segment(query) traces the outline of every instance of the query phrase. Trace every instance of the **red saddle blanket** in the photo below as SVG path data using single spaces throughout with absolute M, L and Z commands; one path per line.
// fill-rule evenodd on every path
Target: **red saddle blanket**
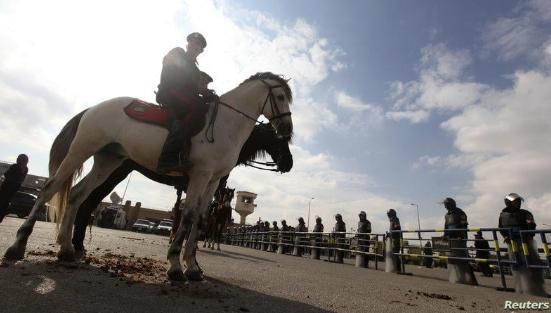
M 138 120 L 162 126 L 166 126 L 167 110 L 160 107 L 160 106 L 137 99 L 135 99 L 129 104 L 124 108 L 124 112 L 130 117 Z

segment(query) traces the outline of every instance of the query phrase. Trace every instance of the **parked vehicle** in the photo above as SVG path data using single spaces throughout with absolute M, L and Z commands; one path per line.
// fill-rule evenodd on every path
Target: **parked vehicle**
M 23 218 L 29 215 L 35 203 L 37 198 L 34 194 L 28 193 L 21 191 L 17 191 L 14 195 L 10 202 L 8 209 L 8 213 L 16 214 L 19 218 Z
M 173 221 L 171 220 L 162 220 L 157 227 L 154 232 L 156 234 L 162 235 L 169 236 L 173 225 Z
M 134 232 L 141 232 L 146 233 L 150 232 L 151 226 L 151 222 L 147 220 L 143 219 L 138 219 L 132 226 L 131 230 Z
M 158 225 L 154 222 L 150 221 L 150 225 L 149 232 L 152 233 L 156 230 L 157 226 Z
M 108 207 L 107 207 L 100 211 L 98 216 L 97 223 L 99 227 L 105 228 L 124 229 L 127 223 L 127 213 L 119 206 L 113 205 Z

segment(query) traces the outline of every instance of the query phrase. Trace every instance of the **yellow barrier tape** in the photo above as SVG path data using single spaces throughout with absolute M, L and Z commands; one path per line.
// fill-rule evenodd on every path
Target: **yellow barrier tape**
M 439 259 L 442 260 L 446 260 L 447 262 L 448 258 L 447 256 L 439 256 Z
M 469 228 L 469 231 L 480 231 L 480 228 Z
M 526 243 L 522 243 L 522 245 L 523 251 L 526 256 L 530 255 L 529 254 L 528 244 Z
M 498 240 L 496 238 L 494 241 L 494 247 L 496 252 L 499 252 L 500 251 L 499 244 Z
M 418 257 L 418 254 L 410 254 L 410 257 L 416 257 L 414 258 Z
M 436 229 L 433 231 L 438 232 L 442 232 L 445 230 L 443 229 Z
M 475 258 L 475 262 L 484 263 L 488 262 L 487 261 L 487 259 L 485 259 Z
M 544 252 L 546 256 L 549 256 L 550 254 L 548 246 L 548 244 L 546 243 L 541 244 L 543 245 Z
M 510 240 L 511 245 L 513 250 L 513 252 L 518 252 L 517 245 L 516 246 L 516 241 L 514 240 Z

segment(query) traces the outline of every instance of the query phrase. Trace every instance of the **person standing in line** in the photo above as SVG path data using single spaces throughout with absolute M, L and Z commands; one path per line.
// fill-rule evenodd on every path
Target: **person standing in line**
M 516 258 L 519 266 L 513 266 L 512 269 L 516 292 L 538 296 L 548 297 L 545 287 L 545 283 L 542 269 L 528 267 L 525 260 L 525 252 L 527 252 L 528 261 L 533 265 L 540 265 L 541 263 L 536 243 L 534 239 L 534 233 L 524 233 L 524 239 L 525 247 L 520 248 L 522 230 L 536 230 L 535 218 L 531 212 L 521 208 L 522 203 L 525 199 L 516 193 L 509 193 L 504 200 L 506 206 L 500 213 L 498 224 L 498 228 L 510 228 L 510 231 L 501 231 L 504 241 L 508 245 L 509 259 L 513 262 Z M 514 257 L 516 253 L 518 258 Z
M 369 235 L 371 232 L 371 224 L 369 220 L 367 220 L 365 211 L 360 211 L 359 216 L 358 226 L 357 230 L 358 244 L 359 251 L 364 252 L 364 253 L 369 252 L 369 248 L 370 244 L 369 239 Z M 368 260 L 371 258 L 367 254 L 367 258 L 358 264 L 358 266 L 368 267 L 369 265 Z
M 476 258 L 483 259 L 489 259 L 490 255 L 488 249 L 490 249 L 489 243 L 483 237 L 481 231 L 477 231 L 475 235 Z M 483 275 L 487 277 L 493 277 L 492 270 L 487 262 L 476 262 Z
M 393 231 L 397 231 L 401 230 L 400 220 L 397 216 L 397 212 L 393 209 L 389 209 L 387 212 L 387 216 L 389 220 L 389 226 L 391 241 L 392 249 L 393 253 L 400 253 L 400 247 L 401 233 L 397 232 L 391 232 Z M 397 272 L 401 272 L 401 258 L 396 256 L 395 256 Z
M 432 247 L 430 241 L 427 241 L 424 247 L 424 254 L 428 256 L 430 256 L 434 255 Z M 426 258 L 425 261 L 425 267 L 428 268 L 432 268 L 433 260 L 432 258 Z
M 444 238 L 448 239 L 451 250 L 450 257 L 464 258 L 468 258 L 467 243 L 468 236 L 467 229 L 469 224 L 468 222 L 466 213 L 461 209 L 457 207 L 454 199 L 450 198 L 446 198 L 438 203 L 443 204 L 448 212 L 445 215 Z M 463 284 L 478 285 L 477 280 L 471 267 L 469 261 L 458 259 L 448 259 L 448 278 L 450 282 Z
M 5 179 L 0 187 L 0 224 L 4 218 L 8 211 L 9 205 L 11 200 L 15 194 L 20 188 L 27 175 L 28 171 L 27 165 L 29 160 L 28 156 L 24 154 L 20 154 L 17 158 L 16 163 L 10 166 L 3 175 Z
M 341 214 L 336 214 L 335 217 L 336 222 L 333 237 L 337 248 L 335 254 L 335 262 L 338 263 L 343 263 L 343 256 L 344 254 L 342 250 L 341 250 L 344 246 L 344 239 L 346 236 L 346 226 L 345 222 L 344 222 Z

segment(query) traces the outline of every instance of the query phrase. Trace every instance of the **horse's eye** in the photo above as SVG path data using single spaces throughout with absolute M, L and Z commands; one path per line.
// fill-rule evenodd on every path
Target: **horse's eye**
M 277 97 L 279 101 L 284 101 L 285 98 L 284 95 L 278 95 Z

